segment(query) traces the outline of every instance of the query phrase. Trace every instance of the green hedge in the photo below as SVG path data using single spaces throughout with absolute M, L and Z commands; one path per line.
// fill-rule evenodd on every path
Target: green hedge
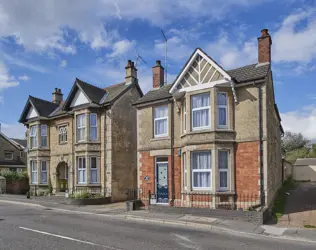
M 8 180 L 21 180 L 28 179 L 28 176 L 26 171 L 17 172 L 8 170 L 2 170 L 4 171 L 0 171 L 0 176 L 2 176 Z

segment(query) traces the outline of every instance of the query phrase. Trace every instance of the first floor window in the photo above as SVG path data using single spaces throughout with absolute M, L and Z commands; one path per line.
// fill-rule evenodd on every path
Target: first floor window
M 229 175 L 228 162 L 229 152 L 226 150 L 222 150 L 218 151 L 218 160 L 219 178 L 219 189 L 222 191 L 228 190 L 229 188 Z
M 84 157 L 78 157 L 77 160 L 78 176 L 78 184 L 86 184 L 86 158 Z
M 63 127 L 59 127 L 59 141 L 60 145 L 62 143 L 66 143 L 67 141 L 67 127 L 65 126 L 61 126 Z
M 37 126 L 35 125 L 36 126 L 31 126 L 30 129 L 30 148 L 36 148 L 37 146 Z
M 47 161 L 41 161 L 41 183 L 43 184 L 47 184 L 47 169 L 48 171 L 47 165 Z
M 31 183 L 36 184 L 38 182 L 37 179 L 37 162 L 35 161 L 30 161 L 31 169 Z
M 4 156 L 5 160 L 13 160 L 13 152 L 8 151 L 4 151 Z
M 46 147 L 48 146 L 47 135 L 47 125 L 41 125 L 41 147 Z
M 93 183 L 98 183 L 98 161 L 97 157 L 90 157 L 90 182 Z
M 156 107 L 154 110 L 154 136 L 156 137 L 167 136 L 168 134 L 168 106 L 159 106 L 161 107 Z
M 227 123 L 227 93 L 219 93 L 217 94 L 217 98 L 218 116 L 218 127 L 221 128 L 226 128 L 228 124 Z
M 187 190 L 187 173 L 186 158 L 186 153 L 183 153 L 183 189 L 186 190 Z
M 76 132 L 77 138 L 77 142 L 81 141 L 85 141 L 85 137 L 86 121 L 86 115 L 84 114 L 79 114 L 81 115 L 77 115 L 76 124 L 77 122 L 77 128 Z
M 191 98 L 191 108 L 192 114 L 191 112 L 192 120 L 192 128 L 193 130 L 209 128 L 210 126 L 210 95 L 211 94 L 207 93 L 205 94 L 193 95 Z
M 193 189 L 199 190 L 200 189 L 211 189 L 212 168 L 211 161 L 211 152 L 192 152 L 192 156 L 191 160 L 192 164 L 192 178 L 193 182 L 192 185 Z
M 97 114 L 95 113 L 91 113 L 90 116 L 90 140 L 93 141 L 97 140 Z

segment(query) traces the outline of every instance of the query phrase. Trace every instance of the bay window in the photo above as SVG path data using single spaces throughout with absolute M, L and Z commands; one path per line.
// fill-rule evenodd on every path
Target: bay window
M 227 117 L 228 119 L 227 104 L 227 93 L 217 93 L 217 100 L 218 118 L 218 127 L 221 128 L 227 128 L 228 124 Z
M 191 161 L 192 167 L 191 165 L 192 171 L 192 186 L 193 190 L 204 190 L 206 189 L 211 190 L 212 167 L 211 154 L 211 152 L 192 152 Z
M 36 180 L 38 179 L 37 174 L 38 173 L 37 170 L 37 162 L 33 160 L 31 162 L 30 160 L 31 170 L 31 183 L 33 184 L 37 184 L 38 181 Z
M 92 141 L 97 140 L 97 115 L 98 114 L 92 113 L 90 115 L 90 140 Z
M 95 156 L 91 157 L 90 158 L 90 183 L 98 183 L 98 161 L 97 157 L 93 157 Z
M 47 173 L 48 170 L 47 161 L 41 161 L 41 184 L 47 184 L 47 175 L 48 171 Z
M 41 131 L 41 147 L 46 147 L 48 146 L 47 135 L 47 125 L 41 125 L 40 129 Z
M 86 123 L 86 115 L 84 114 L 79 114 L 81 115 L 77 115 L 76 119 L 76 123 L 77 127 L 76 132 L 77 142 L 84 141 L 85 141 L 85 137 Z
M 154 110 L 154 136 L 157 137 L 167 136 L 168 134 L 168 107 L 167 105 L 165 106 L 156 107 Z
M 183 108 L 183 131 L 185 134 L 186 130 L 186 102 L 184 99 Z
M 183 156 L 183 162 L 182 160 L 183 166 L 183 189 L 186 190 L 187 190 L 187 173 L 186 158 L 186 153 L 183 153 L 182 158 Z
M 229 189 L 229 172 L 228 163 L 229 151 L 227 150 L 222 150 L 218 151 L 218 160 L 219 178 L 219 190 L 221 191 L 225 191 Z
M 37 146 L 37 125 L 33 125 L 35 126 L 31 126 L 30 129 L 30 148 L 36 148 Z
M 86 158 L 84 157 L 78 157 L 77 160 L 77 170 L 78 168 L 77 174 L 78 184 L 86 184 Z
M 195 130 L 210 128 L 210 93 L 206 93 L 204 94 L 195 95 L 191 96 L 191 107 L 192 125 L 192 129 Z

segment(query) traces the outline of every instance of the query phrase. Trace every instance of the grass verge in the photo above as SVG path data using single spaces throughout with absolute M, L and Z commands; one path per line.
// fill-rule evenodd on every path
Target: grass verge
M 312 225 L 304 225 L 304 228 L 315 229 L 316 229 L 316 226 Z
M 273 215 L 276 219 L 277 221 L 283 214 L 284 216 L 284 212 L 287 198 L 288 195 L 286 193 L 291 190 L 297 187 L 299 185 L 291 178 L 287 179 L 289 180 L 284 181 L 284 182 L 281 188 L 279 189 L 278 194 L 275 200 L 275 202 L 273 208 Z

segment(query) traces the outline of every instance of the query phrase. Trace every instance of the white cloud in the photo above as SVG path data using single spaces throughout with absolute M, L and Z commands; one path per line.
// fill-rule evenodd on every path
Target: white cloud
M 47 69 L 39 65 L 32 63 L 28 61 L 26 61 L 16 57 L 14 57 L 5 53 L 3 53 L 3 57 L 5 61 L 9 64 L 16 65 L 16 66 L 37 72 L 43 73 L 47 73 L 48 71 Z
M 0 63 L 0 91 L 7 88 L 19 86 L 19 82 L 12 80 L 12 77 L 10 76 L 8 71 L 5 65 L 1 62 Z
M 21 75 L 23 76 L 19 76 L 18 79 L 22 81 L 28 81 L 30 78 L 26 75 Z
M 67 60 L 62 60 L 60 63 L 59 67 L 61 68 L 65 68 L 67 65 Z
M 12 124 L 2 123 L 1 126 L 1 132 L 5 134 L 7 136 L 11 138 L 16 138 L 25 139 L 25 135 L 26 129 L 24 126 L 24 125 L 17 123 Z
M 135 41 L 130 41 L 126 39 L 113 43 L 113 52 L 108 55 L 108 57 L 115 57 L 123 55 L 130 51 L 135 45 Z
M 160 26 L 175 20 L 182 18 L 187 18 L 188 12 L 192 20 L 196 18 L 206 17 L 209 19 L 223 19 L 229 11 L 236 10 L 236 7 L 247 7 L 260 4 L 269 0 L 228 0 L 224 2 L 220 0 L 212 0 L 188 1 L 176 0 L 171 2 L 168 0 L 152 0 L 149 5 L 147 0 L 95 0 L 92 5 L 91 1 L 81 0 L 77 0 L 75 4 L 71 1 L 37 0 L 22 1 L 16 0 L 2 0 L 0 6 L 0 37 L 12 37 L 27 50 L 42 52 L 48 50 L 54 50 L 66 53 L 73 54 L 77 52 L 74 46 L 74 40 L 68 35 L 67 31 L 73 31 L 77 33 L 80 40 L 94 48 L 107 47 L 118 39 L 116 30 L 106 28 L 107 21 L 113 21 L 114 18 L 129 20 L 145 20 L 155 25 Z
M 300 132 L 309 139 L 312 140 L 316 139 L 316 106 L 312 105 L 313 106 L 306 106 L 300 109 L 294 111 L 283 113 L 281 113 L 282 125 L 284 129 L 284 130 L 298 133 Z

